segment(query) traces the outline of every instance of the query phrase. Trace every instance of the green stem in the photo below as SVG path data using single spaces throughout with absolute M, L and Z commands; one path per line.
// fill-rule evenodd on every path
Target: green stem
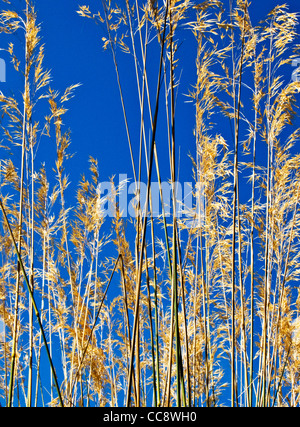
M 133 338 L 131 348 L 130 362 L 130 366 L 128 378 L 128 386 L 126 402 L 128 407 L 130 404 L 130 400 L 132 380 L 132 374 L 134 358 L 134 352 L 138 321 L 139 303 L 139 297 L 141 285 L 142 267 L 143 264 L 144 250 L 146 235 L 147 219 L 149 199 L 153 160 L 154 154 L 154 147 L 157 125 L 161 80 L 162 67 L 164 47 L 165 42 L 166 22 L 168 10 L 168 3 L 167 1 L 166 9 L 164 26 L 162 42 L 157 87 L 156 99 L 155 112 L 154 116 L 152 134 L 150 156 L 149 164 L 148 169 L 148 178 L 146 198 L 145 209 L 145 215 L 142 230 L 142 234 L 140 256 L 137 279 L 136 300 L 134 316 L 133 334 Z

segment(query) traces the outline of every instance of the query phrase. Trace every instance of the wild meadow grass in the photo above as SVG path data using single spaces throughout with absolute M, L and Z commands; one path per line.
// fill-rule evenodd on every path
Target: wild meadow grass
M 47 46 L 42 45 L 37 3 L 23 0 L 23 12 L 15 10 L 14 5 L 4 2 L 0 17 L 1 32 L 10 40 L 7 47 L 12 63 L 22 78 L 22 97 L 1 94 L 1 169 L 0 192 L 1 225 L 0 294 L 1 339 L 0 348 L 0 397 L 2 406 L 300 406 L 300 306 L 299 279 L 300 195 L 299 144 L 300 130 L 297 126 L 297 104 L 299 100 L 300 82 L 291 65 L 300 55 L 297 39 L 298 16 L 279 4 L 257 26 L 252 24 L 249 1 L 241 0 L 192 2 L 188 0 L 147 1 L 126 0 L 119 5 L 103 0 L 99 10 L 83 4 L 78 5 L 77 14 L 101 26 L 103 47 L 111 53 L 124 121 L 124 139 L 129 149 L 135 193 L 135 217 L 123 217 L 118 200 L 122 185 L 111 176 L 111 192 L 103 197 L 98 161 L 90 157 L 89 172 L 78 178 L 78 187 L 71 204 L 66 196 L 69 184 L 67 159 L 71 154 L 71 135 L 64 125 L 69 99 L 76 95 L 77 85 L 70 86 L 62 93 L 57 92 L 49 71 L 43 67 Z M 195 43 L 195 81 L 191 81 L 186 100 L 194 105 L 194 152 L 190 154 L 190 175 L 194 203 L 186 215 L 178 215 L 175 184 L 180 166 L 176 111 L 182 64 L 180 50 L 183 30 L 192 33 Z M 130 55 L 136 74 L 137 114 L 131 123 L 125 94 L 126 72 L 122 67 L 122 55 Z M 36 154 L 45 139 L 51 140 L 56 152 L 55 162 L 37 163 Z M 153 214 L 152 181 L 158 182 L 161 211 L 158 217 Z M 170 207 L 164 204 L 162 182 L 167 174 L 171 190 Z M 22 57 L 15 53 L 16 35 L 23 40 Z M 113 219 L 105 215 L 107 203 L 115 209 Z M 139 182 L 145 182 L 145 197 L 141 198 Z M 168 161 L 162 160 L 162 150 L 168 154 Z

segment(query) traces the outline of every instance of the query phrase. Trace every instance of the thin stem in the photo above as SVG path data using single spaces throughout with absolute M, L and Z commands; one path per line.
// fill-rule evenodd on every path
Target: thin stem
M 21 274 L 19 262 L 18 260 L 17 269 L 17 273 L 15 297 L 15 311 L 13 333 L 12 353 L 11 360 L 11 367 L 9 389 L 8 407 L 11 407 L 13 402 L 13 394 L 15 375 L 15 369 L 17 346 L 18 325 L 19 305 L 20 279 Z M 18 222 L 18 239 L 17 248 L 21 254 L 22 227 L 23 223 L 23 213 L 24 191 L 25 160 L 26 142 L 26 134 L 27 114 L 26 116 L 27 107 L 24 99 L 23 112 L 22 139 L 21 170 L 20 185 L 19 219 Z M 28 25 L 29 12 L 28 9 L 28 3 L 26 3 L 26 16 L 25 39 L 25 67 L 24 94 L 28 91 L 29 93 L 29 74 L 28 41 L 28 34 L 26 29 Z
M 58 381 L 55 370 L 50 353 L 44 330 L 38 309 L 31 288 L 25 269 L 19 250 L 10 225 L 3 203 L 0 197 L 0 207 L 2 212 L 12 240 L 15 250 L 24 278 L 30 298 L 32 302 L 34 310 L 39 326 L 43 339 L 49 362 L 51 367 L 51 371 L 53 375 L 54 379 L 55 385 L 61 406 L 64 406 L 58 383 Z
M 152 136 L 151 144 L 149 165 L 148 172 L 148 179 L 146 197 L 144 213 L 145 215 L 143 223 L 141 245 L 140 257 L 138 273 L 137 279 L 136 296 L 133 331 L 133 339 L 131 349 L 130 363 L 130 367 L 128 379 L 128 384 L 127 397 L 126 401 L 128 407 L 130 404 L 131 386 L 131 382 L 134 358 L 135 341 L 136 337 L 138 320 L 139 304 L 139 297 L 141 285 L 142 268 L 146 233 L 147 222 L 148 206 L 149 200 L 152 171 L 153 160 L 154 154 L 154 144 L 156 133 L 158 115 L 161 80 L 162 67 L 163 57 L 165 38 L 166 26 L 166 22 L 168 10 L 168 2 L 167 2 L 165 15 L 165 19 L 162 39 L 160 60 L 158 76 L 156 99 L 155 111 L 153 123 Z

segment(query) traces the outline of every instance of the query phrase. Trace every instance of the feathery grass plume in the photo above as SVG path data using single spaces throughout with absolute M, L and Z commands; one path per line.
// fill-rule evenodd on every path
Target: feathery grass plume
M 17 11 L 5 10 L 1 12 L 1 30 L 7 33 L 23 32 L 25 48 L 25 59 L 22 64 L 24 80 L 24 90 L 20 101 L 9 99 L 2 96 L 3 110 L 7 115 L 16 131 L 14 137 L 5 132 L 11 143 L 15 143 L 21 147 L 20 188 L 18 215 L 18 234 L 16 239 L 17 269 L 15 297 L 14 320 L 8 401 L 7 405 L 12 407 L 16 367 L 16 360 L 18 344 L 21 335 L 18 323 L 20 315 L 19 311 L 21 276 L 25 272 L 22 262 L 22 246 L 24 247 L 30 268 L 29 275 L 24 277 L 30 294 L 28 311 L 29 325 L 29 347 L 27 355 L 29 361 L 28 365 L 27 386 L 28 390 L 27 397 L 27 405 L 31 407 L 32 397 L 33 357 L 33 343 L 34 339 L 32 319 L 34 310 L 37 314 L 43 337 L 45 342 L 45 336 L 40 322 L 37 308 L 33 298 L 34 292 L 34 263 L 33 259 L 35 232 L 34 227 L 35 210 L 34 201 L 34 180 L 35 172 L 34 160 L 38 123 L 33 121 L 33 114 L 37 99 L 37 92 L 47 85 L 50 77 L 48 72 L 43 71 L 43 49 L 39 47 L 40 40 L 39 35 L 40 29 L 36 22 L 36 15 L 34 7 L 26 0 L 24 13 L 22 17 Z M 13 52 L 13 46 L 11 42 L 8 51 L 11 55 L 16 71 L 21 67 L 21 62 Z M 30 166 L 25 165 L 25 157 L 28 150 L 30 154 Z M 2 203 L 2 210 L 9 230 L 11 229 Z M 62 404 L 60 393 L 58 388 L 59 397 Z M 29 172 L 31 177 L 27 179 Z M 57 386 L 57 378 L 54 378 Z M 51 359 L 49 359 L 52 367 Z
M 299 347 L 299 279 L 300 195 L 297 108 L 300 83 L 289 78 L 287 70 L 298 53 L 294 49 L 297 36 L 298 15 L 278 4 L 259 25 L 253 26 L 248 0 L 225 1 L 207 0 L 195 5 L 188 0 L 148 1 L 127 0 L 121 5 L 103 0 L 100 12 L 87 5 L 78 5 L 78 14 L 100 25 L 104 54 L 114 65 L 132 171 L 128 181 L 116 183 L 116 177 L 102 177 L 101 164 L 90 156 L 88 172 L 78 178 L 77 190 L 72 193 L 68 175 L 72 133 L 64 125 L 69 101 L 79 85 L 70 85 L 62 95 L 55 90 L 48 71 L 44 67 L 47 45 L 41 44 L 42 27 L 38 24 L 37 9 L 27 0 L 22 0 L 23 12 L 7 1 L 0 12 L 0 29 L 16 72 L 22 76 L 22 95 L 0 94 L 1 122 L 0 206 L 2 214 L 0 238 L 0 326 L 0 401 L 7 406 L 236 406 L 300 406 Z M 194 140 L 190 171 L 193 205 L 177 199 L 176 185 L 180 176 L 178 102 L 182 102 L 182 93 L 194 107 L 194 129 L 187 130 Z M 182 51 L 186 37 L 195 57 L 194 79 L 186 87 L 179 76 L 184 65 Z M 136 86 L 129 104 L 124 88 L 127 70 L 123 67 L 122 54 L 132 63 Z M 131 179 L 134 187 L 130 219 L 126 218 L 119 198 Z M 43 159 L 42 144 L 49 144 L 56 158 Z M 103 182 L 110 179 L 110 191 L 103 195 Z M 24 41 L 22 56 L 18 44 L 20 37 Z M 170 190 L 169 201 L 164 191 L 166 182 Z M 158 196 L 161 209 L 156 219 L 157 201 Z M 108 204 L 114 217 L 107 215 Z

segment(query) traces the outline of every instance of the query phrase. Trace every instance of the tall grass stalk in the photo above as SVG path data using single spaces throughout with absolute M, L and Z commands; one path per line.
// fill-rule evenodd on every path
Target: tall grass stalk
M 112 60 L 122 113 L 113 117 L 116 125 L 122 124 L 130 161 L 128 181 L 116 182 L 116 177 L 103 177 L 101 163 L 91 157 L 78 182 L 77 191 L 73 192 L 68 174 L 72 132 L 64 127 L 73 110 L 67 111 L 67 104 L 79 86 L 75 83 L 60 94 L 44 67 L 47 45 L 41 45 L 42 26 L 38 24 L 38 10 L 27 0 L 22 0 L 22 8 L 5 2 L 0 13 L 0 31 L 8 43 L 8 54 L 22 82 L 20 94 L 0 93 L 1 119 L 0 209 L 2 213 L 0 240 L 0 319 L 4 325 L 0 343 L 0 403 L 9 406 L 204 406 L 209 407 L 222 406 L 300 406 L 300 339 L 299 246 L 300 228 L 299 199 L 300 195 L 297 105 L 300 83 L 291 78 L 291 62 L 297 58 L 297 15 L 279 4 L 257 26 L 252 23 L 251 6 L 247 0 L 206 1 L 196 5 L 187 0 L 149 1 L 126 0 L 122 6 L 103 0 L 99 12 L 91 5 L 78 5 L 78 14 L 99 24 L 104 49 L 103 60 Z M 135 187 L 130 220 L 122 210 L 121 197 L 131 178 Z M 191 203 L 178 199 L 181 180 L 191 180 Z M 182 153 L 189 150 L 190 168 L 182 166 Z M 130 80 L 126 74 L 130 61 L 135 75 Z M 43 145 L 54 154 L 43 160 Z M 194 127 L 190 129 L 184 113 L 190 118 L 194 116 Z M 125 84 L 133 83 L 130 99 Z M 186 45 L 194 58 L 186 59 Z M 109 218 L 107 206 L 114 212 L 113 218 Z
M 32 288 L 28 278 L 26 274 L 25 268 L 15 239 L 2 201 L 0 198 L 0 207 L 3 215 L 13 243 L 20 267 L 21 271 L 23 275 L 34 311 L 37 319 L 44 343 L 51 368 L 51 371 L 54 378 L 55 385 L 58 395 L 60 403 L 62 407 L 64 406 L 55 370 L 50 353 L 44 330 L 37 305 L 35 301 Z

